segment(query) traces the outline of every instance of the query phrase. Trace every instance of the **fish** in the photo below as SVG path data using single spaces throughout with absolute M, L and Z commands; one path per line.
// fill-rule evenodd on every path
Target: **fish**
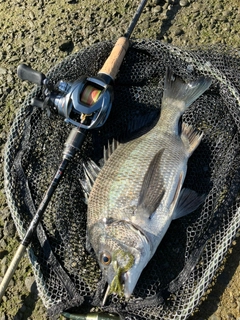
M 190 105 L 204 93 L 211 86 L 211 79 L 203 76 L 193 81 L 186 83 L 181 78 L 174 75 L 170 68 L 167 68 L 165 77 L 160 117 L 153 128 L 136 138 L 124 143 L 114 143 L 105 148 L 104 155 L 105 159 L 102 168 L 92 161 L 85 165 L 85 172 L 86 180 L 82 185 L 86 193 L 87 199 L 87 250 L 93 250 L 107 285 L 107 290 L 104 297 L 103 305 L 109 295 L 114 293 L 129 299 L 133 292 L 143 270 L 151 259 L 168 229 L 172 220 L 182 217 L 196 210 L 204 201 L 205 197 L 192 190 L 182 187 L 186 176 L 188 160 L 201 141 L 203 133 L 184 122 L 180 125 L 180 118 Z

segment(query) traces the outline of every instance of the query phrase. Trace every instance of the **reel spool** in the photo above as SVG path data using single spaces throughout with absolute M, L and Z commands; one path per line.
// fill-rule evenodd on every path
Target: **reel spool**
M 102 91 L 101 90 L 96 88 L 91 85 L 88 85 L 84 90 L 81 96 L 81 102 L 86 104 L 90 106 L 91 106 L 95 103 L 96 103 Z

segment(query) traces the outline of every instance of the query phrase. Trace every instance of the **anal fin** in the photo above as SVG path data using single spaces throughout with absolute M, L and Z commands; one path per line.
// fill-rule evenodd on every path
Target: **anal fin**
M 187 215 L 192 212 L 196 210 L 205 200 L 206 196 L 204 195 L 200 195 L 196 192 L 192 190 L 187 188 L 183 188 L 180 193 L 178 201 L 173 214 L 173 219 L 177 219 Z
M 183 172 L 181 172 L 179 176 L 178 182 L 174 196 L 171 203 L 171 210 L 175 210 L 172 208 L 175 208 L 180 194 L 183 182 Z

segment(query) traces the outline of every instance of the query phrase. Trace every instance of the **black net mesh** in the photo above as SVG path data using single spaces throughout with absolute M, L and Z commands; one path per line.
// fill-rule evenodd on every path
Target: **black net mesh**
M 78 313 L 97 311 L 114 312 L 126 319 L 186 319 L 198 304 L 212 280 L 240 226 L 239 196 L 240 176 L 240 130 L 239 126 L 240 110 L 239 51 L 216 48 L 184 50 L 156 41 L 137 41 L 132 43 L 123 63 L 114 87 L 114 101 L 110 117 L 102 128 L 90 131 L 81 151 L 77 154 L 69 166 L 47 209 L 29 250 L 29 254 L 42 300 L 51 315 L 56 315 L 65 310 Z M 125 135 L 130 125 L 138 129 L 155 121 L 159 116 L 164 77 L 167 66 L 186 81 L 194 80 L 201 75 L 210 76 L 213 81 L 210 89 L 195 102 L 191 106 L 182 119 L 205 133 L 200 145 L 189 160 L 185 186 L 208 195 L 202 208 L 192 214 L 173 222 L 154 256 L 142 273 L 132 297 L 127 301 L 115 295 L 111 295 L 105 306 L 101 307 L 104 287 L 97 261 L 85 248 L 86 234 L 86 207 L 80 181 L 83 175 L 82 162 L 89 158 L 97 161 L 101 159 L 103 146 L 109 139 Z M 64 143 L 71 129 L 59 116 L 48 116 L 46 112 L 31 106 L 31 97 L 41 96 L 41 88 L 34 88 L 20 109 L 12 126 L 5 151 L 5 187 L 8 203 L 19 234 L 22 238 L 61 160 Z M 112 44 L 104 41 L 70 56 L 50 71 L 48 76 L 54 83 L 62 79 L 72 81 L 85 74 L 89 76 L 97 74 L 112 49 Z

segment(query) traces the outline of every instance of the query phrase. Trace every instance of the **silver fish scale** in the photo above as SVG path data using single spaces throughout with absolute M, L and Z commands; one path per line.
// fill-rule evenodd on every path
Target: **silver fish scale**
M 159 170 L 159 174 L 163 176 L 164 180 L 164 184 L 160 181 L 151 192 L 159 194 L 163 187 L 167 195 L 165 199 L 169 201 L 169 195 L 172 185 L 176 185 L 176 173 L 181 171 L 186 172 L 187 151 L 179 137 L 174 135 L 170 136 L 161 128 L 156 125 L 154 129 L 140 138 L 121 145 L 114 152 L 104 166 L 97 179 L 90 194 L 88 206 L 88 225 L 90 226 L 100 220 L 107 218 L 112 218 L 120 220 L 132 220 L 133 216 L 135 223 L 139 220 L 134 215 L 138 202 L 141 189 L 146 172 L 149 167 L 151 161 L 156 153 L 160 150 L 164 150 Z M 170 202 L 163 204 L 163 207 L 170 207 Z M 153 223 L 149 232 L 153 232 L 152 227 L 156 224 Z M 144 228 L 141 220 L 141 226 Z

